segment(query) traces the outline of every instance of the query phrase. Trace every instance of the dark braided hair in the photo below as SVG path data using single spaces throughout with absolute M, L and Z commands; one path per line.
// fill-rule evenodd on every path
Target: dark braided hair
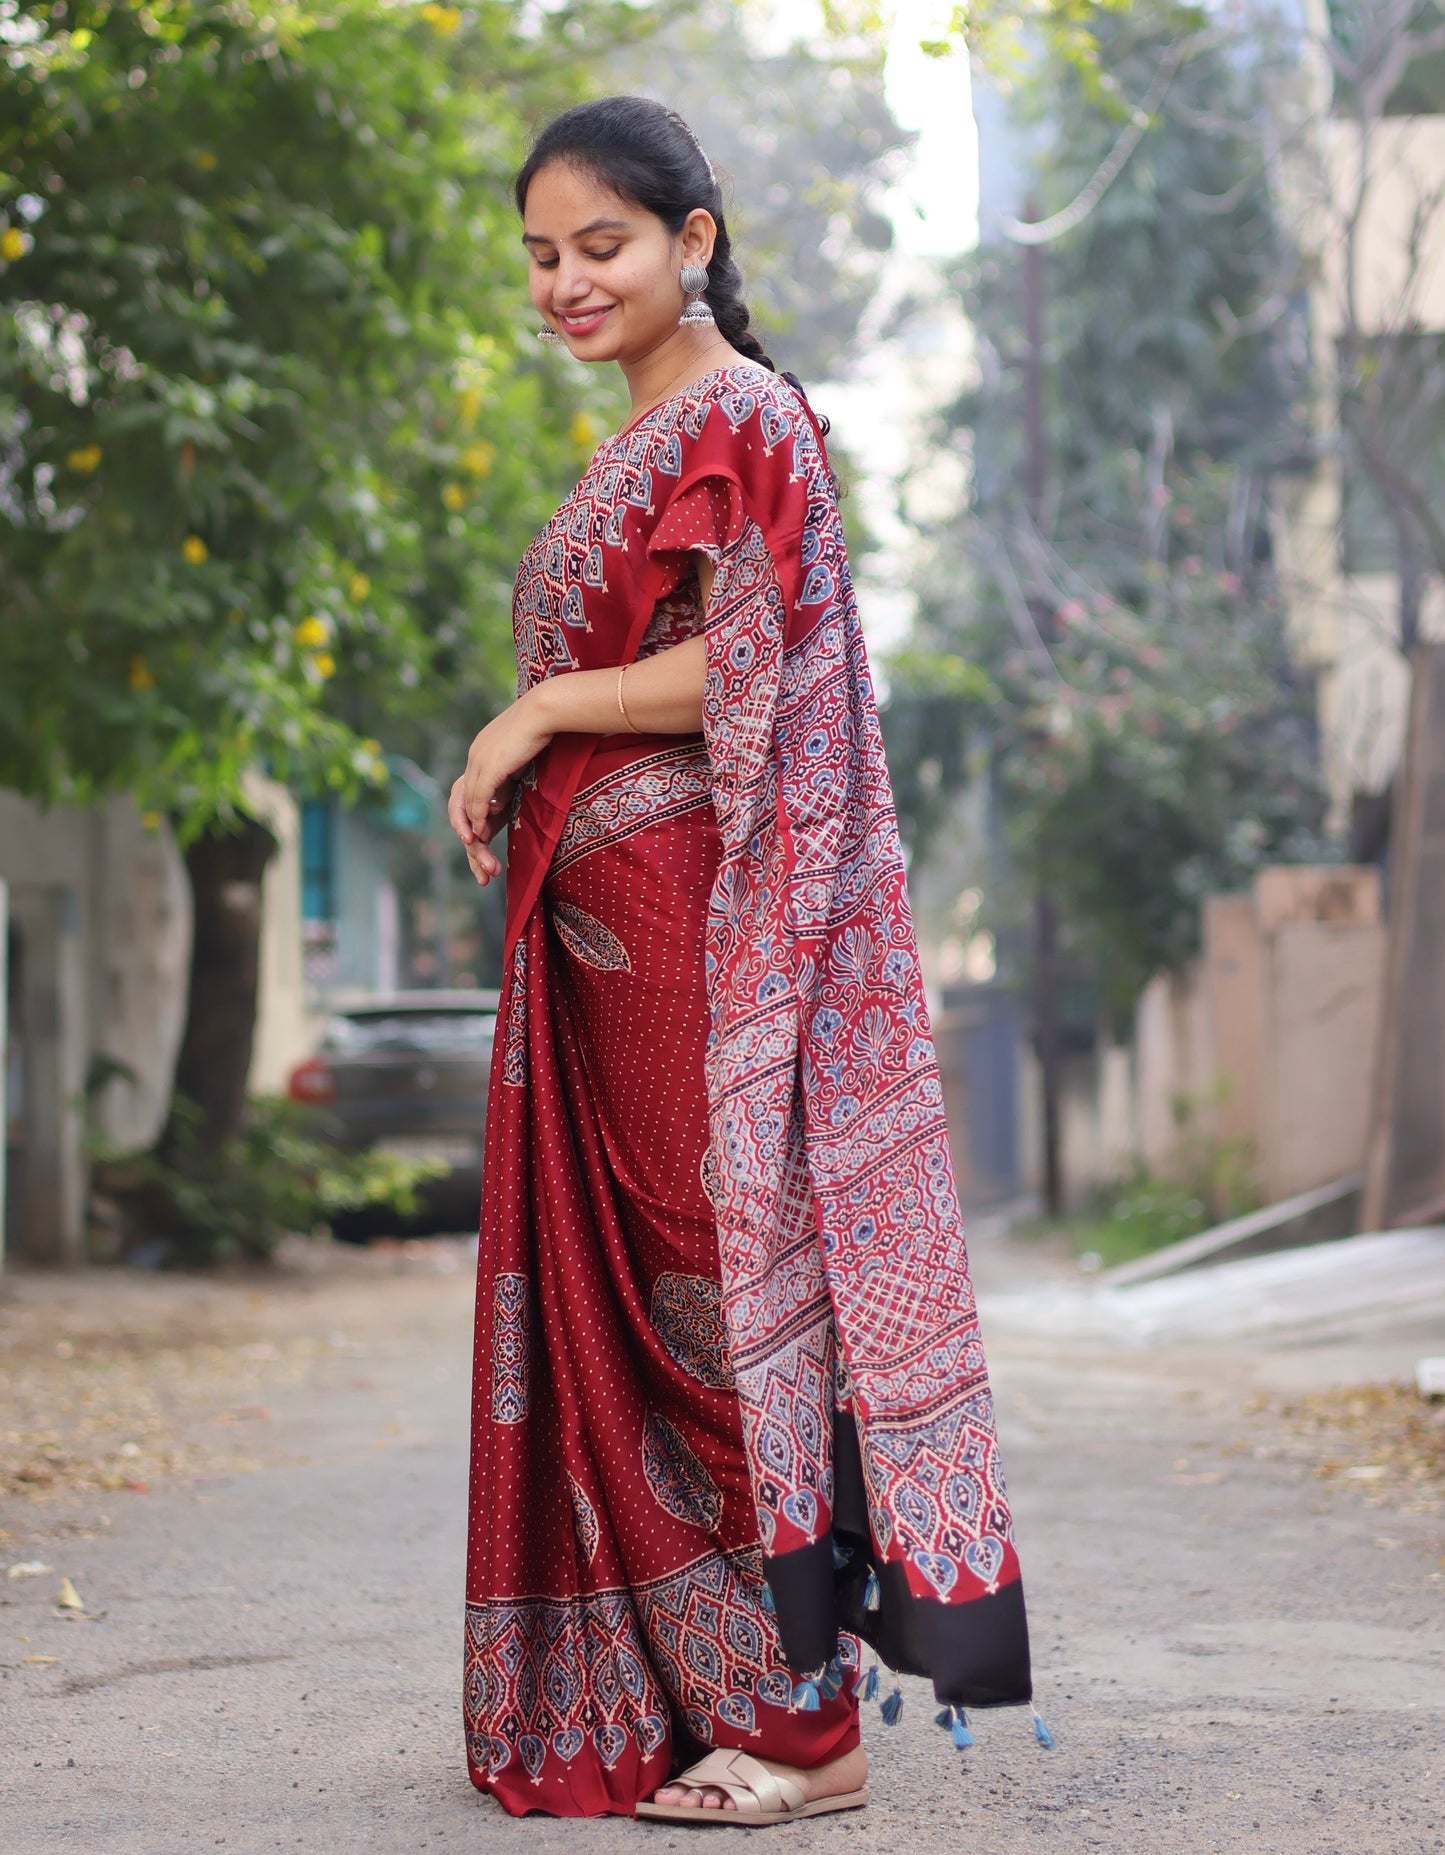
M 673 234 L 680 232 L 690 211 L 704 208 L 715 221 L 716 235 L 704 296 L 721 334 L 736 351 L 773 371 L 778 371 L 754 330 L 725 220 L 721 187 L 694 133 L 677 113 L 644 96 L 616 95 L 578 104 L 562 113 L 541 131 L 515 179 L 517 211 L 523 212 L 530 183 L 543 166 L 558 160 L 590 173 L 621 198 L 628 199 L 658 217 Z M 782 374 L 801 394 L 803 390 L 794 375 Z

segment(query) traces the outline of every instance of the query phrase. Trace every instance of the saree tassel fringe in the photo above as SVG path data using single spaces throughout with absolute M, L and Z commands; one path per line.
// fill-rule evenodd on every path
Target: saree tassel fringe
M 941 1728 L 950 1732 L 954 1746 L 961 1751 L 975 1744 L 974 1737 L 969 1729 L 966 1711 L 962 1707 L 946 1706 L 935 1716 L 935 1723 Z
M 894 1690 L 880 1703 L 880 1712 L 884 1725 L 893 1726 L 897 1724 L 901 1716 L 903 1708 L 903 1697 L 900 1685 L 895 1685 Z
M 829 1700 L 835 1699 L 841 1692 L 844 1684 L 844 1672 L 840 1660 L 836 1658 L 828 1664 L 818 1685 L 822 1696 Z
M 1039 1712 L 1036 1706 L 1031 1706 L 1034 1734 L 1037 1743 L 1044 1749 L 1055 1749 L 1056 1743 L 1054 1738 Z
M 858 1675 L 853 1685 L 853 1693 L 867 1703 L 876 1699 L 879 1686 L 879 1667 L 875 1661 L 865 1672 L 860 1666 Z
M 818 1677 L 809 1677 L 798 1682 L 793 1688 L 792 1703 L 794 1709 L 803 1712 L 820 1711 L 819 1681 Z
M 876 1572 L 870 1568 L 864 1590 L 864 1604 L 865 1610 L 872 1612 L 879 1610 L 881 1598 L 880 1584 Z

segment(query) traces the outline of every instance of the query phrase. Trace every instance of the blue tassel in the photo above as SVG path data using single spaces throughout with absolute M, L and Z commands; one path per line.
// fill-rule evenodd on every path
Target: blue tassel
M 864 1608 L 869 1611 L 875 1611 L 879 1609 L 881 1597 L 881 1591 L 879 1581 L 875 1571 L 870 1568 L 864 1588 Z
M 961 1750 L 976 1743 L 968 1727 L 967 1716 L 965 1710 L 950 1705 L 943 1708 L 935 1717 L 935 1723 L 944 1730 L 950 1732 L 954 1746 Z
M 835 1658 L 826 1668 L 819 1685 L 822 1696 L 829 1700 L 836 1698 L 843 1688 L 844 1675 L 840 1661 Z
M 1055 1749 L 1056 1741 L 1036 1708 L 1031 1706 L 1035 1738 L 1038 1744 L 1045 1749 Z
M 878 1664 L 875 1662 L 869 1669 L 862 1685 L 861 1696 L 864 1701 L 870 1702 L 877 1698 L 880 1681 Z
M 775 1613 L 775 1601 L 769 1585 L 765 1581 L 762 1586 L 759 1601 L 762 1609 L 769 1613 Z
M 896 1725 L 901 1715 L 903 1707 L 903 1698 L 900 1687 L 896 1687 L 881 1704 L 880 1711 L 883 1723 L 888 1726 Z
M 807 1678 L 795 1685 L 792 1698 L 795 1709 L 799 1711 L 820 1711 L 818 1684 L 816 1678 Z

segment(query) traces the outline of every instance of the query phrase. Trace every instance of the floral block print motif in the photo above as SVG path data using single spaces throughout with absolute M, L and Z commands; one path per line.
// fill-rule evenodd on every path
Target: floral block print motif
M 716 1530 L 721 1517 L 722 1496 L 707 1469 L 680 1431 L 657 1411 L 648 1412 L 643 1431 L 642 1448 L 644 1476 L 659 1505 L 675 1518 L 709 1533 Z
M 679 1571 L 632 1588 L 585 1593 L 567 1599 L 523 1598 L 468 1604 L 464 1678 L 464 1717 L 470 1755 L 476 1765 L 495 1777 L 516 1761 L 539 1789 L 547 1767 L 595 1759 L 609 1772 L 625 1759 L 645 1764 L 669 1739 L 669 1711 L 676 1709 L 697 1741 L 710 1745 L 724 1726 L 727 1740 L 756 1733 L 765 1709 L 791 1712 L 794 1682 L 779 1657 L 775 1624 L 764 1607 L 760 1558 L 755 1550 L 710 1553 Z M 843 1637 L 839 1658 L 845 1670 L 859 1665 L 857 1639 Z
M 586 787 L 571 806 L 550 863 L 550 873 L 556 877 L 575 860 L 604 845 L 617 844 L 672 817 L 712 805 L 711 773 L 706 753 L 699 745 L 684 745 L 650 755 Z
M 596 1511 L 576 1476 L 568 1476 L 568 1483 L 572 1506 L 575 1532 L 583 1560 L 589 1564 L 595 1559 L 600 1542 L 600 1525 Z
M 505 1016 L 505 1036 L 499 1073 L 504 1084 L 515 1087 L 525 1086 L 527 1079 L 527 986 L 526 982 L 527 950 L 525 941 L 519 941 L 515 948 L 511 964 L 511 981 Z
M 494 1278 L 493 1295 L 492 1414 L 494 1422 L 510 1424 L 524 1422 L 529 1410 L 530 1353 L 530 1329 L 527 1277 L 517 1273 L 498 1273 Z
M 733 1389 L 735 1380 L 723 1330 L 721 1285 L 710 1277 L 664 1272 L 655 1281 L 651 1306 L 652 1323 L 672 1359 L 700 1383 L 719 1390 Z

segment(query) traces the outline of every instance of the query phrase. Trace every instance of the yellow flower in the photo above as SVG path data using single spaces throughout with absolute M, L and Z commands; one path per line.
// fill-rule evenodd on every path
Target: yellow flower
M 24 256 L 30 246 L 30 239 L 19 229 L 12 226 L 5 229 L 0 235 L 0 257 L 7 262 L 13 262 Z
M 493 467 L 495 456 L 495 448 L 490 442 L 482 441 L 469 446 L 461 453 L 461 460 L 465 468 L 474 478 L 481 479 L 489 475 Z
M 350 596 L 353 600 L 359 602 L 365 600 L 369 593 L 371 584 L 367 574 L 357 571 L 350 579 L 348 588 Z
M 329 626 L 320 618 L 314 615 L 304 618 L 297 626 L 294 634 L 297 643 L 305 649 L 318 649 L 327 644 L 330 635 Z
M 451 34 L 457 30 L 461 22 L 461 10 L 455 6 L 438 4 L 433 0 L 429 1 L 419 9 L 422 18 L 436 30 L 444 34 Z
M 214 170 L 217 164 L 217 157 L 213 152 L 206 150 L 196 151 L 193 157 L 196 166 L 204 172 L 210 172 Z
M 465 490 L 457 483 L 448 483 L 442 488 L 441 499 L 447 509 L 453 512 L 458 512 L 464 507 L 467 499 Z
M 154 687 L 154 677 L 144 657 L 138 654 L 131 657 L 129 666 L 128 679 L 129 688 L 136 693 L 147 691 Z
M 480 412 L 483 396 L 478 388 L 467 388 L 458 395 L 458 415 L 464 427 L 469 430 L 473 427 Z
M 365 752 L 374 758 L 379 758 L 382 754 L 381 743 L 375 739 L 369 738 L 363 741 L 362 745 Z
M 336 662 L 334 656 L 329 651 L 322 651 L 315 654 L 310 661 L 318 676 L 323 680 L 329 679 L 336 671 Z
M 189 535 L 184 540 L 181 547 L 182 556 L 189 564 L 196 565 L 204 564 L 208 558 L 208 549 L 204 541 L 196 535 Z
M 80 474 L 91 474 L 99 465 L 102 458 L 102 447 L 97 444 L 93 444 L 77 448 L 68 453 L 66 461 L 68 467 Z
M 160 813 L 153 811 L 148 811 L 142 814 L 141 821 L 143 827 L 147 832 L 154 833 L 160 830 L 162 822 L 162 818 Z
M 579 410 L 573 417 L 569 426 L 568 435 L 572 443 L 578 447 L 588 449 L 595 448 L 599 435 L 595 422 L 587 412 Z

